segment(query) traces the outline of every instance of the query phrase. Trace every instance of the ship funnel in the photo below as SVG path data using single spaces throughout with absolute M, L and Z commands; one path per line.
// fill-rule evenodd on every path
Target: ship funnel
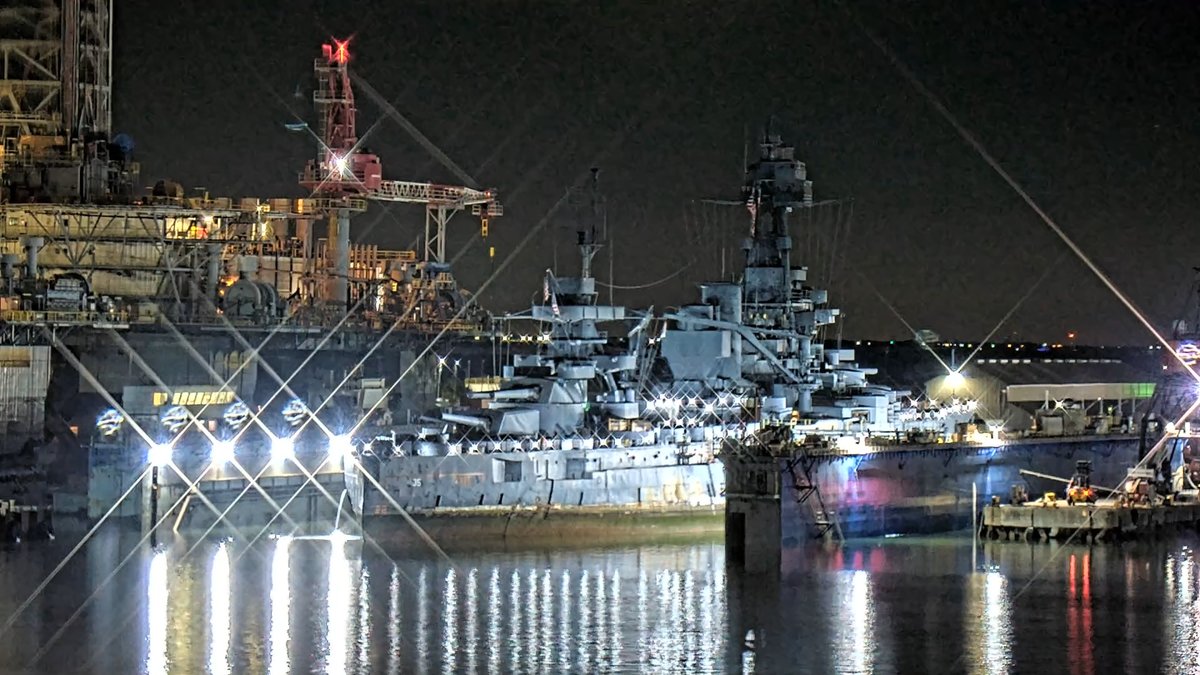
M 42 237 L 24 237 L 24 242 L 26 265 L 26 275 L 28 279 L 36 279 L 38 274 L 38 252 L 44 242 Z

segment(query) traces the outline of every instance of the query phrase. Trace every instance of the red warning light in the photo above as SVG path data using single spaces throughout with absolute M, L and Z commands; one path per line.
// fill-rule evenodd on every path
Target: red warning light
M 348 63 L 350 57 L 349 55 L 348 46 L 349 40 L 341 41 L 334 39 L 334 43 L 333 60 L 342 65 Z

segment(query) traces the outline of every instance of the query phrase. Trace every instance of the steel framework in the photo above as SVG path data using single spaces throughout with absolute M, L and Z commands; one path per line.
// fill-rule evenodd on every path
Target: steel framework
M 112 3 L 108 0 L 58 0 L 53 2 L 22 0 L 0 10 L 0 99 L 0 134 L 5 140 L 5 151 L 16 151 L 16 140 L 22 136 L 61 136 L 66 143 L 90 133 L 107 135 L 111 128 L 112 36 Z

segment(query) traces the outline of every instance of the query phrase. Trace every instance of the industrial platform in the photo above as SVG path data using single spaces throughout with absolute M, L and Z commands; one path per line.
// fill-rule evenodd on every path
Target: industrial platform
M 1071 504 L 1064 500 L 1030 502 L 1022 505 L 994 504 L 985 506 L 982 514 L 980 534 L 985 538 L 1033 541 L 1041 541 L 1074 539 L 1091 542 L 1113 541 L 1157 534 L 1169 529 L 1193 528 L 1200 525 L 1200 503 L 1193 498 L 1186 502 L 1168 502 L 1157 505 L 1120 505 L 1114 502 Z

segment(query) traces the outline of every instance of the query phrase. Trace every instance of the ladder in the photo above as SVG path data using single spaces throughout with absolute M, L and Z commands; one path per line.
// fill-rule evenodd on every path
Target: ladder
M 795 492 L 797 505 L 809 505 L 813 523 L 815 528 L 813 538 L 823 538 L 841 543 L 845 540 L 835 511 L 829 509 L 824 502 L 817 483 L 813 478 L 813 468 L 816 462 L 801 445 L 796 445 L 796 455 L 787 462 L 787 472 L 790 474 Z

